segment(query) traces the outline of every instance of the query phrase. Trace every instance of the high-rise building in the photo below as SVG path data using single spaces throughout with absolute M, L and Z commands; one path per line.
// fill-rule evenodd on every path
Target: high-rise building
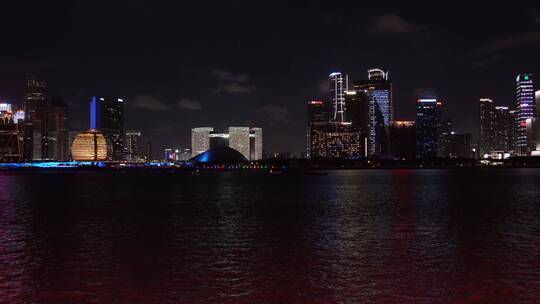
M 228 127 L 229 143 L 229 147 L 236 150 L 242 154 L 247 158 L 245 159 L 250 159 L 250 127 Z
M 22 158 L 22 145 L 20 139 L 21 125 L 15 124 L 11 107 L 11 104 L 7 103 L 0 103 L 0 162 L 9 162 L 20 161 Z
M 385 126 L 394 120 L 394 108 L 392 87 L 392 83 L 388 77 L 388 73 L 380 69 L 370 69 L 368 72 L 368 80 L 357 81 L 354 85 L 354 91 L 365 91 L 369 99 L 370 134 L 369 139 L 369 155 L 374 156 L 383 156 L 387 149 L 385 139 L 387 138 Z
M 131 131 L 126 131 L 125 139 L 126 153 L 126 160 L 130 162 L 135 162 L 140 161 L 141 157 L 140 156 L 140 143 L 141 139 L 142 133 L 143 132 L 130 130 Z
M 307 103 L 307 119 L 308 123 L 307 134 L 307 146 L 306 153 L 308 158 L 320 158 L 325 157 L 326 141 L 326 127 L 332 119 L 331 112 L 331 105 L 329 102 L 321 100 L 312 100 Z
M 512 129 L 515 125 L 515 124 L 510 113 L 509 107 L 503 106 L 496 106 L 494 109 L 494 121 L 493 125 L 494 131 L 494 150 L 502 152 L 508 152 L 512 151 L 511 143 Z
M 346 115 L 345 92 L 347 91 L 348 81 L 347 75 L 344 80 L 342 73 L 338 72 L 334 72 L 329 75 L 330 83 L 330 98 L 332 102 L 332 121 L 337 122 L 346 122 Z
M 480 109 L 480 118 L 479 141 L 479 150 L 481 158 L 491 153 L 491 151 L 495 150 L 495 107 L 492 99 L 488 98 L 481 98 L 479 103 Z
M 351 124 L 351 131 L 359 133 L 361 144 L 361 152 L 359 157 L 368 157 L 369 151 L 370 122 L 369 107 L 370 109 L 370 100 L 367 92 L 362 90 L 358 91 L 351 90 L 346 92 L 347 115 L 348 119 Z M 386 138 L 383 142 L 387 142 Z
M 210 149 L 210 133 L 214 131 L 214 128 L 208 127 L 200 127 L 198 128 L 193 128 L 191 134 L 191 143 L 192 157 L 200 154 Z
M 254 161 L 262 159 L 262 128 L 238 127 L 230 127 L 225 130 L 217 131 L 219 130 L 209 127 L 205 127 L 201 128 L 192 128 L 191 142 L 192 144 L 191 152 L 193 157 L 205 152 L 210 149 L 220 147 L 228 147 L 234 149 L 239 152 L 250 161 Z
M 262 144 L 263 140 L 262 135 L 262 129 L 260 128 L 250 128 L 250 148 L 249 146 L 250 155 L 249 160 L 261 160 L 262 158 Z
M 47 83 L 38 79 L 33 76 L 27 76 L 26 81 L 24 103 L 25 118 L 24 129 L 23 158 L 26 160 L 42 160 L 43 146 L 46 139 L 44 135 L 46 127 L 45 124 L 46 118 L 45 110 L 46 112 L 46 93 Z
M 513 154 L 517 154 L 517 136 L 518 130 L 517 123 L 518 115 L 518 111 L 516 108 L 512 108 L 508 110 L 510 122 L 509 129 L 509 149 L 512 153 Z
M 435 99 L 420 99 L 417 101 L 416 120 L 416 154 L 417 158 L 432 158 L 438 155 L 439 129 L 441 117 L 441 112 L 442 102 Z
M 416 151 L 416 132 L 415 121 L 394 121 L 387 125 L 387 130 L 389 146 L 388 157 L 394 159 L 399 160 L 410 159 L 414 159 L 416 156 L 415 149 Z
M 528 155 L 530 151 L 527 138 L 527 128 L 526 123 L 527 119 L 535 118 L 535 95 L 533 87 L 533 79 L 531 74 L 519 74 L 516 79 L 516 84 L 517 102 L 516 107 L 518 111 L 517 124 L 517 139 L 516 144 L 517 154 L 523 156 Z
M 153 150 L 151 141 L 148 141 L 146 144 L 145 159 L 146 161 L 150 161 L 153 160 Z
M 68 106 L 61 98 L 53 98 L 49 104 L 44 125 L 45 126 L 44 139 L 42 150 L 42 159 L 65 161 L 69 159 L 70 148 L 69 144 L 68 127 Z
M 90 130 L 98 130 L 103 133 L 112 146 L 112 159 L 117 161 L 125 159 L 124 140 L 124 100 L 121 98 L 116 98 L 100 96 L 95 96 L 91 98 L 90 107 Z

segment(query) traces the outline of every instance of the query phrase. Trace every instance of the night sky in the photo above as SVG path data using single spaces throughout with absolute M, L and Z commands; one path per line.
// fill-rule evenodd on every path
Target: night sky
M 92 95 L 118 96 L 126 99 L 125 129 L 142 130 L 146 139 L 153 142 L 155 156 L 165 147 L 189 147 L 191 127 L 203 126 L 250 125 L 264 128 L 264 150 L 302 152 L 305 146 L 305 101 L 327 97 L 327 75 L 335 70 L 347 73 L 352 80 L 365 78 L 367 69 L 373 67 L 388 69 L 393 82 L 398 119 L 414 119 L 416 97 L 438 96 L 444 103 L 445 115 L 453 120 L 457 130 L 477 133 L 479 97 L 492 97 L 498 105 L 513 105 L 515 101 L 515 76 L 519 73 L 534 73 L 540 82 L 540 5 L 527 7 L 524 1 L 503 6 L 459 4 L 455 2 L 447 6 L 441 4 L 396 6 L 361 6 L 362 2 L 319 1 L 176 1 L 106 1 L 38 2 L 27 1 L 2 6 L 0 21 L 1 34 L 0 61 L 0 98 L 22 105 L 25 73 L 28 69 L 48 81 L 50 96 L 62 96 L 70 106 L 72 130 L 88 129 L 88 103 Z

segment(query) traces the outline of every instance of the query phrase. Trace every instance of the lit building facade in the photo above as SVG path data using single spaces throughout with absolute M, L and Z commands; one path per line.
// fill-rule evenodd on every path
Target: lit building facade
M 229 143 L 229 147 L 241 153 L 246 159 L 250 159 L 250 127 L 228 127 Z
M 516 107 L 518 111 L 517 123 L 517 137 L 516 146 L 517 154 L 521 156 L 525 156 L 529 154 L 530 150 L 527 137 L 527 119 L 531 119 L 535 118 L 535 95 L 533 87 L 533 79 L 531 74 L 519 74 L 516 79 L 516 84 L 517 102 Z
M 94 130 L 98 130 L 105 135 L 112 148 L 112 159 L 118 161 L 125 160 L 124 137 L 124 100 L 121 98 L 116 98 L 100 96 L 95 96 L 91 98 L 90 107 L 90 129 Z
M 192 157 L 205 152 L 210 149 L 210 133 L 214 131 L 214 129 L 210 127 L 200 127 L 198 128 L 193 128 L 191 132 L 191 143 Z
M 370 123 L 369 109 L 370 105 L 370 99 L 368 93 L 365 91 L 360 90 L 360 91 L 351 90 L 346 92 L 347 114 L 348 120 L 351 124 L 350 130 L 359 134 L 362 148 L 361 149 L 361 153 L 356 157 L 368 157 L 369 151 Z
M 330 97 L 332 104 L 332 121 L 337 122 L 346 122 L 346 112 L 345 93 L 347 89 L 348 83 L 347 76 L 343 77 L 342 73 L 338 72 L 334 72 L 329 75 L 330 85 Z
M 223 131 L 219 131 L 211 127 L 204 127 L 200 128 L 193 128 L 191 135 L 191 153 L 193 157 L 205 152 L 213 148 L 220 147 L 229 147 L 239 152 L 250 161 L 254 161 L 262 159 L 263 136 L 261 128 L 239 127 L 230 127 Z
M 141 160 L 140 153 L 140 148 L 142 132 L 138 131 L 130 130 L 125 132 L 125 136 L 126 158 L 127 161 L 132 162 L 137 162 Z
M 250 156 L 246 159 L 253 160 L 261 160 L 263 152 L 262 149 L 263 137 L 262 132 L 262 128 L 250 128 L 250 148 L 249 146 Z
M 90 130 L 79 134 L 75 139 L 71 148 L 71 153 L 73 160 L 78 161 L 106 161 L 111 160 L 112 156 L 112 147 L 109 143 L 108 138 L 102 133 L 98 131 L 94 130 Z
M 495 107 L 492 99 L 488 98 L 481 98 L 479 102 L 480 116 L 479 143 L 479 152 L 481 157 L 490 153 L 495 150 Z
M 22 160 L 22 143 L 20 139 L 20 135 L 22 130 L 21 125 L 15 124 L 13 115 L 10 103 L 0 103 L 0 162 L 16 162 Z
M 307 103 L 307 119 L 308 121 L 306 158 L 344 158 L 355 159 L 367 156 L 367 140 L 369 132 L 369 118 L 368 114 L 369 100 L 364 91 L 359 91 L 351 90 L 345 92 L 345 109 L 344 117 L 347 121 L 334 121 L 333 116 L 335 112 L 335 103 L 322 100 L 314 100 Z
M 45 123 L 46 119 L 45 115 L 46 107 L 46 97 L 47 83 L 32 76 L 28 76 L 26 80 L 24 103 L 25 118 L 24 127 L 23 152 L 23 158 L 26 160 L 42 160 L 43 147 L 45 140 Z
M 417 101 L 416 118 L 416 158 L 432 158 L 437 157 L 439 148 L 438 146 L 439 138 L 439 129 L 441 118 L 441 114 L 442 102 L 435 99 L 420 99 Z
M 385 126 L 394 120 L 394 108 L 392 83 L 388 77 L 388 72 L 376 68 L 368 70 L 368 80 L 355 82 L 354 87 L 354 91 L 364 91 L 368 95 L 370 103 L 369 106 L 370 127 L 369 146 L 369 156 L 383 156 L 387 147 L 384 147 L 387 136 L 385 133 Z

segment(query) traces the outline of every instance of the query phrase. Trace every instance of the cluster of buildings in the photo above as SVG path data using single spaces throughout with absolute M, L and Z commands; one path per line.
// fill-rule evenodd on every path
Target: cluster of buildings
M 540 91 L 536 92 L 536 103 L 531 74 L 517 76 L 517 103 L 515 108 L 495 106 L 490 98 L 480 98 L 480 134 L 478 142 L 474 142 L 471 133 L 459 133 L 454 130 L 451 120 L 443 117 L 443 102 L 435 98 L 419 98 L 416 104 L 416 117 L 414 121 L 396 120 L 393 88 L 388 71 L 376 68 L 367 71 L 367 78 L 350 82 L 348 75 L 336 72 L 329 75 L 330 85 L 327 98 L 307 101 L 307 145 L 306 154 L 308 158 L 346 158 L 350 159 L 371 158 L 381 158 L 398 160 L 436 158 L 506 158 L 512 156 L 531 156 L 540 155 L 540 134 L 536 106 L 540 97 Z
M 364 79 L 350 81 L 348 75 L 337 72 L 329 74 L 328 97 L 307 102 L 307 142 L 306 157 L 313 159 L 349 159 L 378 158 L 398 160 L 422 159 L 439 157 L 446 158 L 504 159 L 513 156 L 540 156 L 540 112 L 536 109 L 540 101 L 540 91 L 535 92 L 532 74 L 521 74 L 516 77 L 516 103 L 514 107 L 495 105 L 492 98 L 480 98 L 479 137 L 474 142 L 471 134 L 456 132 L 450 119 L 443 117 L 443 102 L 436 98 L 421 98 L 416 101 L 416 120 L 402 120 L 396 119 L 393 85 L 388 72 L 378 68 L 368 69 Z M 152 159 L 152 145 L 147 141 L 143 157 L 141 144 L 142 132 L 124 129 L 124 98 L 97 96 L 91 97 L 89 111 L 90 120 L 89 131 L 70 131 L 68 105 L 60 98 L 50 98 L 47 93 L 47 82 L 30 75 L 26 79 L 23 106 L 16 110 L 12 103 L 0 101 L 0 162 L 41 161 L 102 161 L 137 162 Z M 165 161 L 185 161 L 216 148 L 224 148 L 236 150 L 248 161 L 255 161 L 270 157 L 262 151 L 263 141 L 262 128 L 230 126 L 226 128 L 200 127 L 191 129 L 191 149 L 165 149 Z M 281 155 L 273 157 L 288 158 Z
M 534 91 L 533 75 L 528 74 L 522 74 L 517 76 L 516 81 L 516 94 L 517 100 L 515 107 L 501 106 L 496 106 L 492 98 L 484 98 L 480 99 L 480 114 L 479 153 L 481 158 L 491 158 L 502 159 L 514 156 L 540 156 L 540 110 L 537 108 L 540 103 L 540 91 Z
M 68 158 L 68 143 L 67 139 L 68 123 L 67 105 L 61 98 L 47 98 L 46 93 L 47 83 L 29 76 L 26 80 L 24 99 L 24 108 L 15 110 L 10 102 L 0 102 L 0 161 L 11 162 L 37 160 L 64 160 Z
M 6 102 L 0 102 L 0 162 L 58 161 L 83 160 L 141 161 L 141 131 L 124 131 L 124 99 L 116 98 L 101 96 L 92 97 L 90 103 L 90 130 L 85 132 L 69 130 L 69 107 L 61 98 L 49 98 L 47 91 L 47 82 L 39 79 L 34 76 L 27 76 L 26 81 L 23 104 L 21 109 L 14 110 L 13 104 Z M 148 142 L 145 157 L 151 159 L 151 144 Z

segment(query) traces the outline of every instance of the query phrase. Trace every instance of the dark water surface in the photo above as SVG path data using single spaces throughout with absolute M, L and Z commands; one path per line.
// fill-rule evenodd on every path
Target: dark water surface
M 0 173 L 0 303 L 540 303 L 540 169 L 491 170 L 431 170 L 345 171 L 329 172 L 329 176 L 272 176 L 259 173 L 228 172 L 191 175 L 182 173 L 122 172 L 48 172 Z

